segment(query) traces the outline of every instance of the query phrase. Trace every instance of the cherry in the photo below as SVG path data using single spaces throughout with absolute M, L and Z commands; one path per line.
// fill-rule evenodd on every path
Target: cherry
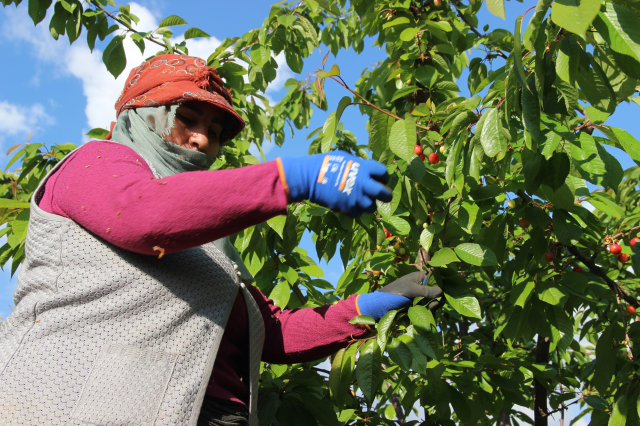
M 438 164 L 440 161 L 440 157 L 439 155 L 435 153 L 431 153 L 428 158 L 431 164 Z
M 415 145 L 414 149 L 414 153 L 417 155 L 421 155 L 423 151 L 422 147 L 419 145 Z
M 403 255 L 405 256 L 401 256 L 401 261 L 404 262 L 408 260 L 409 258 L 409 256 L 407 255 Z
M 553 253 L 547 253 L 545 256 L 545 260 L 548 262 L 552 262 L 554 260 L 554 256 Z
M 511 209 L 515 208 L 516 206 L 517 205 L 515 200 L 510 200 L 508 203 L 508 207 Z
M 401 248 L 398 250 L 399 254 L 404 255 L 406 251 L 404 248 Z
M 419 154 L 418 157 L 422 160 L 420 161 L 424 161 L 426 157 L 422 154 Z
M 621 246 L 617 244 L 611 244 L 609 247 L 610 252 L 613 254 L 620 254 L 622 250 Z
M 519 225 L 523 228 L 528 228 L 530 227 L 530 223 L 529 222 L 526 218 L 522 218 L 521 220 L 520 218 Z
M 583 269 L 580 267 L 579 266 L 575 266 L 573 269 L 573 272 L 583 272 Z
M 631 240 L 630 245 L 633 247 L 640 238 L 636 237 L 635 237 Z
M 395 263 L 399 263 L 402 262 L 402 258 L 400 257 L 395 257 L 394 260 Z
M 445 152 L 445 148 L 444 145 L 442 145 L 439 150 L 442 154 L 443 153 Z
M 636 314 L 636 308 L 633 306 L 627 306 L 625 310 L 628 315 L 632 315 Z
M 373 270 L 372 273 L 377 276 L 381 274 L 381 271 L 379 271 Z
M 394 249 L 394 250 L 398 251 L 400 249 L 400 245 L 401 244 L 397 243 L 396 244 L 395 243 L 393 247 Z
M 620 253 L 618 256 L 618 260 L 623 263 L 627 262 L 629 258 L 629 256 L 625 253 Z
M 440 7 L 440 6 L 442 2 L 441 0 L 434 0 L 434 6 L 439 7 Z

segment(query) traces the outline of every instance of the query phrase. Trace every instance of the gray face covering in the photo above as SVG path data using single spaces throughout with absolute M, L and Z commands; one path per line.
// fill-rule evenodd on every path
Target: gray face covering
M 209 170 L 215 159 L 201 152 L 185 148 L 165 140 L 174 125 L 176 111 L 179 105 L 167 105 L 169 106 L 148 107 L 124 110 L 120 115 L 113 130 L 112 140 L 125 145 L 133 149 L 154 167 L 155 171 L 163 177 L 183 172 Z
M 112 141 L 125 145 L 137 152 L 150 166 L 155 173 L 161 177 L 167 177 L 179 173 L 193 171 L 207 171 L 216 160 L 201 152 L 184 148 L 165 139 L 174 126 L 175 114 L 179 105 L 167 105 L 169 106 L 147 107 L 124 110 L 119 116 L 112 133 Z M 237 264 L 243 280 L 252 281 L 253 278 L 229 240 L 225 237 L 214 242 L 218 249 L 224 253 L 228 259 Z

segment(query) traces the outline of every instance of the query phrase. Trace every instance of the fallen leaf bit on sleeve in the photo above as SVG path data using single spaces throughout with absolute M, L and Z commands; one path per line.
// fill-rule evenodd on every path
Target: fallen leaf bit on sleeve
M 158 256 L 159 259 L 162 258 L 166 250 L 158 246 L 154 246 L 153 249 L 153 251 L 160 251 L 160 254 Z
M 110 232 L 110 228 L 107 228 L 106 232 L 109 233 Z
M 119 216 L 121 212 L 122 211 L 118 211 L 116 214 L 116 217 L 120 217 Z

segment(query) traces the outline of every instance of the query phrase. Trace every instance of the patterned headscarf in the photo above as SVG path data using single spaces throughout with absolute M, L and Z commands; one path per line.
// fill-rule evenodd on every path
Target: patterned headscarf
M 245 126 L 245 122 L 233 108 L 231 96 L 225 87 L 215 68 L 208 67 L 206 61 L 200 58 L 182 55 L 165 54 L 157 56 L 135 68 L 131 70 L 122 92 L 115 105 L 118 118 L 124 110 L 145 107 L 153 107 L 178 104 L 187 101 L 200 101 L 209 103 L 222 109 L 228 114 L 221 137 L 221 143 L 229 141 L 239 134 Z

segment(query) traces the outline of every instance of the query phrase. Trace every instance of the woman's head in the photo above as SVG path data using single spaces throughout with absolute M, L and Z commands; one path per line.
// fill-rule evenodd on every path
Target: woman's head
M 182 55 L 159 55 L 133 69 L 129 75 L 124 88 L 115 106 L 118 117 L 123 110 L 145 107 L 154 107 L 178 105 L 173 125 L 170 132 L 164 134 L 166 140 L 186 148 L 201 151 L 212 157 L 216 157 L 220 145 L 231 139 L 241 132 L 245 125 L 244 121 L 232 107 L 232 100 L 215 68 L 208 67 L 205 61 L 199 58 Z
M 188 149 L 196 150 L 204 153 L 213 158 L 217 156 L 220 146 L 222 143 L 221 138 L 226 120 L 226 112 L 214 105 L 204 102 L 195 102 L 191 101 L 180 104 L 176 111 L 173 126 L 170 131 L 165 137 L 166 140 Z

